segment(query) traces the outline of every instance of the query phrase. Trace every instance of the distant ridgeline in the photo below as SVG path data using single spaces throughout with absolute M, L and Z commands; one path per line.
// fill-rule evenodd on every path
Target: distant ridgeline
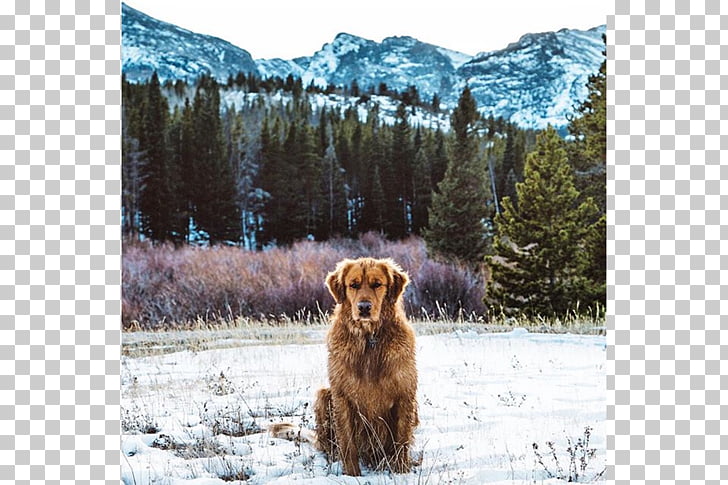
M 122 3 L 122 70 L 129 82 L 147 81 L 155 71 L 162 82 L 182 80 L 192 83 L 204 73 L 213 77 L 220 83 L 225 84 L 240 73 L 260 78 L 301 79 L 304 87 L 316 86 L 330 93 L 341 92 L 354 97 L 378 94 L 408 97 L 413 104 L 421 103 L 448 111 L 455 107 L 463 88 L 468 84 L 482 116 L 500 117 L 526 128 L 544 129 L 548 124 L 563 128 L 575 105 L 586 99 L 588 76 L 597 72 L 603 60 L 605 24 L 586 31 L 563 29 L 559 31 L 525 35 L 504 49 L 471 56 L 407 37 L 389 37 L 380 43 L 343 33 L 311 56 L 292 59 L 254 59 L 249 52 L 221 39 L 192 32 L 153 18 Z

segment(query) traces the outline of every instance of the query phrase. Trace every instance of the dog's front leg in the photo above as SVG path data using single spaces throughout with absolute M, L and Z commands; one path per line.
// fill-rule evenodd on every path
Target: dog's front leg
M 419 420 L 416 400 L 413 398 L 404 398 L 395 404 L 394 414 L 396 417 L 394 451 L 394 456 L 392 462 L 392 471 L 395 473 L 408 473 L 411 467 L 410 446 L 413 440 L 413 436 L 414 428 L 417 424 Z
M 355 442 L 355 427 L 354 420 L 356 411 L 352 408 L 350 403 L 344 396 L 334 395 L 333 398 L 335 425 L 335 432 L 344 474 L 352 476 L 357 476 L 361 475 L 358 459 L 358 452 Z

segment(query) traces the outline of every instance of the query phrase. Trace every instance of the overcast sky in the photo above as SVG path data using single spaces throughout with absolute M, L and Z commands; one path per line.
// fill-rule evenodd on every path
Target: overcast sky
M 366 0 L 124 0 L 128 5 L 153 17 L 199 33 L 214 35 L 248 51 L 255 58 L 291 58 L 311 55 L 342 31 L 380 42 L 384 37 L 408 35 L 426 42 L 472 55 L 505 47 L 525 33 L 551 31 L 566 28 L 586 29 L 606 23 L 606 16 L 611 13 L 611 1 L 601 0 Z

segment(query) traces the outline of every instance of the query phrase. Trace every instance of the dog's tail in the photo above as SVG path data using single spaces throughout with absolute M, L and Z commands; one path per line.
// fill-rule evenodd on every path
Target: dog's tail
M 267 430 L 271 436 L 282 439 L 298 442 L 307 442 L 320 451 L 322 451 L 328 455 L 333 457 L 336 447 L 333 422 L 332 394 L 330 388 L 322 388 L 317 391 L 314 406 L 314 411 L 316 426 L 314 430 L 301 426 L 297 426 L 291 423 L 275 423 L 267 426 Z
M 301 426 L 297 426 L 291 423 L 282 423 L 275 423 L 267 426 L 267 430 L 272 437 L 298 442 L 307 442 L 315 446 L 317 442 L 317 437 L 315 431 Z

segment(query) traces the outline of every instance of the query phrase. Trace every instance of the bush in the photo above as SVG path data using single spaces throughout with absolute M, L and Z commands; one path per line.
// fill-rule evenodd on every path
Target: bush
M 484 289 L 483 277 L 463 266 L 433 261 L 428 259 L 419 267 L 412 285 L 415 290 L 408 301 L 408 311 L 413 314 L 420 314 L 424 317 L 446 317 L 451 319 L 468 317 L 472 314 L 482 314 L 486 311 L 483 303 Z
M 391 242 L 374 233 L 368 233 L 355 240 L 342 239 L 325 242 L 301 241 L 288 248 L 276 248 L 260 252 L 254 252 L 235 247 L 175 247 L 169 244 L 125 243 L 122 258 L 122 322 L 124 327 L 158 328 L 190 323 L 201 319 L 206 322 L 241 317 L 272 320 L 285 316 L 300 320 L 315 319 L 333 307 L 333 301 L 324 285 L 324 278 L 341 259 L 368 256 L 378 258 L 391 257 L 410 274 L 411 283 L 405 295 L 405 303 L 408 313 L 414 317 L 448 316 L 453 317 L 484 313 L 482 277 L 463 267 L 429 260 L 423 240 L 414 237 L 403 241 Z
M 568 460 L 568 470 L 564 470 L 559 460 L 559 457 L 554 442 L 550 441 L 546 442 L 548 449 L 545 457 L 541 452 L 537 443 L 533 443 L 532 446 L 536 460 L 540 467 L 545 471 L 548 478 L 554 478 L 569 482 L 592 482 L 599 479 L 603 476 L 605 470 L 598 471 L 592 478 L 587 478 L 587 473 L 591 461 L 595 456 L 597 449 L 590 447 L 590 437 L 593 430 L 590 426 L 586 426 L 582 436 L 575 439 L 566 436 L 567 447 L 566 450 L 566 457 Z M 550 465 L 546 463 L 550 461 Z

